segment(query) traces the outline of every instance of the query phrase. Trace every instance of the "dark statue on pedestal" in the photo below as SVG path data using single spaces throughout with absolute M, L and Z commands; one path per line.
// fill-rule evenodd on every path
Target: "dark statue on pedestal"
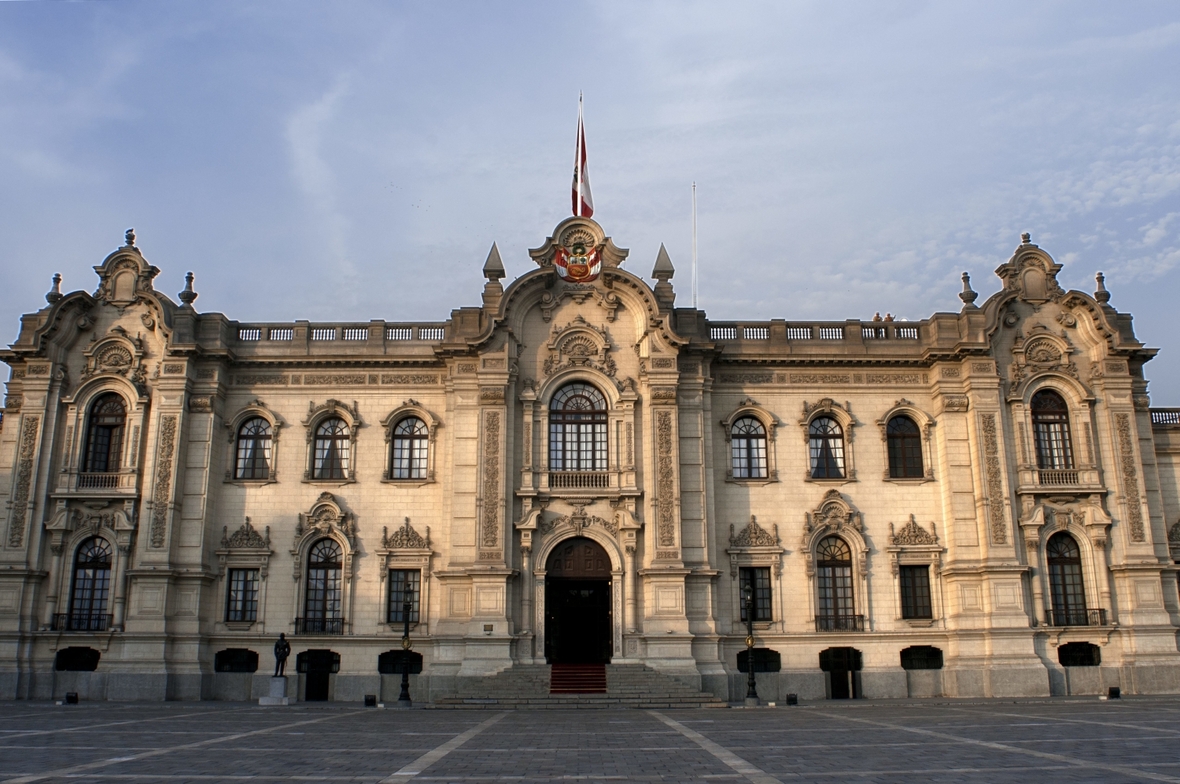
M 290 654 L 291 648 L 289 643 L 285 637 L 285 633 L 280 633 L 279 638 L 274 647 L 275 665 L 275 672 L 274 677 L 279 677 L 284 676 L 286 661 Z

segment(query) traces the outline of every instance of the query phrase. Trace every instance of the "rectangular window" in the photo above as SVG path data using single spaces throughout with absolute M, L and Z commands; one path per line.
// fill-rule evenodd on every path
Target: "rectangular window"
M 226 617 L 226 622 L 252 622 L 257 620 L 259 585 L 259 569 L 229 569 L 229 588 L 227 596 Z
M 389 569 L 388 574 L 389 591 L 388 596 L 388 622 L 392 624 L 405 623 L 404 606 L 407 590 L 411 595 L 410 623 L 417 623 L 419 619 L 419 611 L 421 594 L 420 585 L 420 570 Z
M 902 619 L 932 619 L 931 596 L 928 566 L 901 566 L 899 574 L 901 587 L 902 609 Z
M 770 574 L 770 567 L 741 567 L 739 571 L 739 600 L 741 608 L 741 622 L 747 622 L 747 613 L 745 599 L 746 593 L 752 589 L 754 598 L 754 614 L 753 621 L 758 622 L 770 622 L 772 618 L 772 598 Z

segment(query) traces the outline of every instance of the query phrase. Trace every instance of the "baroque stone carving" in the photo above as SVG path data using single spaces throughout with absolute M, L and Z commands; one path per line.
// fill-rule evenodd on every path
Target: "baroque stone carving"
M 779 538 L 777 524 L 772 525 L 773 534 L 767 531 L 756 522 L 756 517 L 752 515 L 749 522 L 740 532 L 735 532 L 735 526 L 731 523 L 729 543 L 732 548 L 764 547 L 773 547 L 779 545 Z
M 672 412 L 666 410 L 658 411 L 656 425 L 657 439 L 657 496 L 658 500 L 657 541 L 660 547 L 674 547 L 676 542 L 675 531 L 675 474 L 673 444 L 673 429 Z
M 967 411 L 969 407 L 969 400 L 967 396 L 963 395 L 947 395 L 943 397 L 943 408 L 944 412 L 957 412 L 959 413 Z
M 366 381 L 366 374 L 304 374 L 303 381 L 303 385 L 363 385 Z
M 496 548 L 500 542 L 500 443 L 501 415 L 499 411 L 489 410 L 484 414 L 484 475 L 483 484 L 481 545 L 485 548 Z
M 300 542 L 305 536 L 312 533 L 326 535 L 335 530 L 343 534 L 355 547 L 356 523 L 352 516 L 344 511 L 332 493 L 322 492 L 307 514 L 301 513 L 295 531 L 295 546 L 297 551 Z
M 162 368 L 163 375 L 176 375 L 185 373 L 185 368 L 184 364 L 178 363 L 165 363 Z
M 15 413 L 20 411 L 23 404 L 23 397 L 19 395 L 7 396 L 5 402 L 5 410 L 9 413 Z
M 9 529 L 8 546 L 13 547 L 22 547 L 24 539 L 29 500 L 31 489 L 38 430 L 41 418 L 37 416 L 26 416 L 23 422 L 18 455 L 16 486 L 12 504 L 13 511 Z
M 805 373 L 793 373 L 789 375 L 790 383 L 801 384 L 847 384 L 852 382 L 850 374 L 827 374 Z
M 164 546 L 170 502 L 175 442 L 178 418 L 174 415 L 166 415 L 161 418 L 160 439 L 158 451 L 153 500 L 152 517 L 150 528 L 150 543 L 153 548 L 159 548 Z
M 757 374 L 720 374 L 717 380 L 721 383 L 754 384 L 766 384 L 774 382 L 774 373 L 759 373 Z
M 1139 490 L 1133 438 L 1131 430 L 1130 414 L 1120 413 L 1116 415 L 1117 430 L 1119 439 L 1120 461 L 1123 475 L 1124 493 L 1126 501 L 1131 539 L 1135 542 L 1145 542 L 1145 534 Z
M 570 515 L 562 515 L 547 519 L 542 515 L 539 519 L 538 527 L 542 534 L 546 535 L 558 528 L 565 526 L 573 527 L 576 535 L 580 535 L 585 528 L 591 525 L 599 525 L 614 536 L 618 534 L 619 526 L 613 516 L 609 519 L 586 514 L 583 507 L 577 506 Z
M 431 549 L 430 538 L 430 529 L 428 525 L 425 529 L 425 536 L 421 535 L 412 527 L 409 517 L 405 517 L 403 526 L 396 528 L 391 536 L 387 527 L 383 527 L 382 546 L 386 549 L 410 549 L 427 550 Z
M 381 374 L 381 384 L 439 384 L 439 376 L 431 374 Z M 474 365 L 459 365 L 461 372 L 474 372 Z M 463 371 L 463 367 L 470 367 L 471 371 Z
M 235 383 L 239 385 L 287 385 L 287 380 L 286 376 L 280 375 L 239 375 L 235 377 Z
M 893 523 L 890 523 L 890 544 L 896 546 L 936 545 L 938 541 L 937 535 L 931 531 L 927 531 L 918 524 L 914 515 L 910 515 L 910 521 L 895 532 Z
M 1002 472 L 998 448 L 998 438 L 995 414 L 987 414 L 981 416 L 981 425 L 984 450 L 987 493 L 991 536 L 993 544 L 1004 544 L 1007 540 L 1007 528 L 1004 512 Z
M 847 528 L 859 534 L 863 529 L 863 521 L 860 513 L 852 508 L 850 504 L 845 500 L 838 490 L 832 489 L 827 492 L 815 510 L 805 513 L 804 538 L 805 548 L 814 533 L 825 529 L 836 530 Z
M 900 374 L 878 373 L 866 373 L 864 377 L 865 384 L 917 384 L 926 382 L 926 378 L 925 374 Z
M 611 378 L 615 377 L 617 370 L 616 363 L 609 353 L 612 347 L 609 334 L 605 328 L 592 325 L 587 322 L 579 315 L 567 325 L 554 327 L 551 338 L 547 345 L 549 353 L 543 363 L 542 371 L 548 378 L 564 368 L 581 367 L 588 367 L 596 370 Z
M 250 518 L 246 516 L 245 523 L 231 535 L 228 530 L 228 526 L 223 526 L 223 534 L 221 545 L 223 549 L 269 549 L 270 543 L 270 526 L 265 527 L 265 533 L 261 534 L 251 525 Z

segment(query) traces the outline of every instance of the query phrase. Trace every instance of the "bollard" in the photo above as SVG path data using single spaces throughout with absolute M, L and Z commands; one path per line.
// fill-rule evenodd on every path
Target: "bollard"
M 65 696 L 65 704 L 71 705 L 75 705 L 79 704 L 79 697 L 77 692 L 67 692 Z
M 790 693 L 786 695 L 786 705 L 790 706 L 794 706 L 798 705 L 798 695 L 794 693 Z
M 1115 687 L 1111 686 L 1113 687 L 1109 687 L 1108 694 L 1108 699 L 1121 699 L 1121 692 L 1120 687 Z
M 377 696 L 368 694 L 364 696 L 364 707 L 377 707 Z

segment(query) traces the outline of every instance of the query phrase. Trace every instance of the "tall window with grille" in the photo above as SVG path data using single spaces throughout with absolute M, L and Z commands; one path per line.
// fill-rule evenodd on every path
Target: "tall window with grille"
M 1062 626 L 1087 625 L 1088 619 L 1082 570 L 1080 550 L 1076 541 L 1069 533 L 1060 532 L 1053 535 L 1048 541 L 1046 548 L 1046 558 L 1049 572 L 1053 625 Z
M 733 424 L 731 430 L 731 445 L 732 475 L 734 479 L 759 479 L 767 477 L 767 436 L 765 427 L 757 418 L 748 416 L 737 419 Z
M 768 622 L 773 621 L 771 580 L 769 567 L 743 567 L 739 569 L 740 599 L 740 619 L 744 624 L 748 619 L 745 598 L 748 593 L 752 593 L 754 598 L 753 609 L 753 622 Z
M 1068 409 L 1063 397 L 1055 391 L 1046 389 L 1038 392 L 1033 396 L 1030 405 L 1034 434 L 1038 468 L 1043 470 L 1074 469 Z
M 312 479 L 347 479 L 349 475 L 351 450 L 350 431 L 346 422 L 338 417 L 334 417 L 325 420 L 317 425 L 315 433 Z
M 235 478 L 247 480 L 265 480 L 270 478 L 272 453 L 272 428 L 270 422 L 261 417 L 253 417 L 244 422 L 238 429 L 235 458 Z
M 549 470 L 554 471 L 605 471 L 607 467 L 607 402 L 602 393 L 592 385 L 578 382 L 563 386 L 554 396 L 550 404 L 549 419 Z
M 394 424 L 392 443 L 391 470 L 390 479 L 427 479 L 428 431 L 426 424 L 418 417 L 407 417 Z
M 390 624 L 405 624 L 404 604 L 408 591 L 411 601 L 411 608 L 409 620 L 412 624 L 419 622 L 420 593 L 420 570 L 388 569 L 388 583 L 389 587 L 387 619 Z
M 818 479 L 845 478 L 844 441 L 842 429 L 839 423 L 832 417 L 820 416 L 811 421 L 809 428 L 809 437 L 811 478 Z
M 258 569 L 229 569 L 228 574 L 228 586 L 226 610 L 226 622 L 253 622 L 257 620 L 259 589 L 260 582 Z
M 924 565 L 901 565 L 899 569 L 899 578 L 901 591 L 902 619 L 932 619 L 931 593 L 929 571 L 929 567 Z
M 886 426 L 886 437 L 888 450 L 889 476 L 894 479 L 909 478 L 923 478 L 924 472 L 920 429 L 911 417 L 903 415 L 891 417 Z
M 126 408 L 123 398 L 115 393 L 106 393 L 97 398 L 91 408 L 87 424 L 87 436 L 82 471 L 86 473 L 110 473 L 119 471 L 122 456 L 126 418 Z
M 69 615 L 67 629 L 81 631 L 101 631 L 107 628 L 112 558 L 112 548 L 106 540 L 100 537 L 92 537 L 81 544 L 75 554 Z
M 314 543 L 310 549 L 308 560 L 303 631 L 310 633 L 338 632 L 342 610 L 342 551 L 338 542 L 325 537 Z
M 821 540 L 816 547 L 816 569 L 818 596 L 819 626 L 821 630 L 842 630 L 852 628 L 855 624 L 855 607 L 853 590 L 851 550 L 846 542 L 839 537 L 829 536 Z

